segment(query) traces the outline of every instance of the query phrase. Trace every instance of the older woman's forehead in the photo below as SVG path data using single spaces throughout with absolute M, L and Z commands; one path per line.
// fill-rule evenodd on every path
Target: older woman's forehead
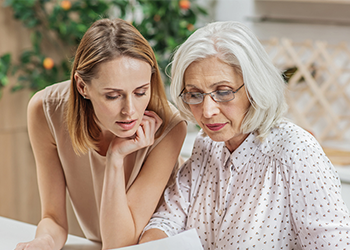
M 215 57 L 210 57 L 212 58 L 207 58 L 202 60 L 191 63 L 189 67 L 186 70 L 184 76 L 184 83 L 186 87 L 192 87 L 190 86 L 197 87 L 199 85 L 203 87 L 214 87 L 221 84 L 227 84 L 235 86 L 241 84 L 243 80 L 240 74 L 237 73 L 235 69 L 231 66 L 223 62 L 219 59 Z

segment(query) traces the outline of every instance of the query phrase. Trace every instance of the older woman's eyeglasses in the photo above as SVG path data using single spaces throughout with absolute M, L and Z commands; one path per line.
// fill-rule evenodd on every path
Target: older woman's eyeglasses
M 180 93 L 179 97 L 181 97 L 184 102 L 188 104 L 192 104 L 192 105 L 201 103 L 206 95 L 210 95 L 212 99 L 216 102 L 227 102 L 233 100 L 235 97 L 235 93 L 236 93 L 244 86 L 244 82 L 236 91 L 230 90 L 217 90 L 209 93 L 193 92 L 188 92 L 184 93 L 185 89 L 185 87 Z

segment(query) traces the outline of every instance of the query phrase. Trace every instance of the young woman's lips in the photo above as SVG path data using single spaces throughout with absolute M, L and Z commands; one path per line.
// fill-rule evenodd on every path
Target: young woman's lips
M 226 124 L 227 123 L 217 123 L 213 124 L 206 124 L 206 127 L 212 131 L 217 131 L 223 128 Z
M 116 122 L 121 128 L 125 130 L 129 130 L 133 128 L 135 125 L 137 120 L 132 120 L 128 121 Z

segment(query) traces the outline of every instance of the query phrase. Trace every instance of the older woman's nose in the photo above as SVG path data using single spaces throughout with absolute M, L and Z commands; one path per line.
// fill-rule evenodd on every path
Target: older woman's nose
M 214 115 L 218 114 L 220 111 L 218 105 L 218 103 L 212 99 L 211 95 L 206 95 L 203 100 L 202 105 L 203 116 L 206 118 L 210 118 Z

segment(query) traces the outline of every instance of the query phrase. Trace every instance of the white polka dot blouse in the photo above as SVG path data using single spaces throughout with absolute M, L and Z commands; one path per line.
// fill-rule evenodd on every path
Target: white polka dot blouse
M 264 142 L 260 142 L 256 133 L 251 133 L 247 138 L 234 152 L 230 153 L 223 142 L 215 142 L 201 132 L 197 136 L 190 159 L 182 167 L 177 176 L 176 183 L 165 190 L 164 202 L 152 218 L 144 231 L 153 228 L 162 229 L 169 237 L 190 228 L 196 229 L 204 249 L 327 249 L 331 250 L 350 249 L 349 231 L 350 227 L 350 219 L 348 210 L 342 199 L 340 181 L 334 168 L 317 141 L 308 132 L 289 122 L 283 122 L 276 128 L 272 129 L 270 134 Z

